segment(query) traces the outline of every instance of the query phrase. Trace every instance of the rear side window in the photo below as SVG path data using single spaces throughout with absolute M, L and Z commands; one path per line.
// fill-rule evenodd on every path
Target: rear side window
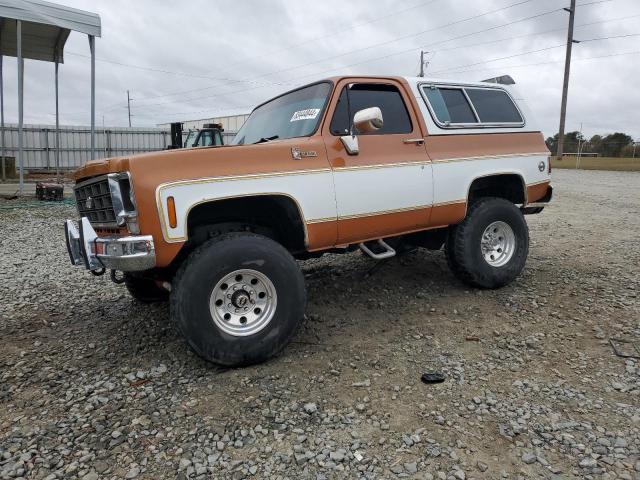
M 485 123 L 522 123 L 522 118 L 518 110 L 509 96 L 504 91 L 495 89 L 466 89 L 469 98 L 474 106 L 479 117 L 480 122 Z
M 436 116 L 440 123 L 477 123 L 476 118 L 462 90 L 463 89 L 452 89 L 426 88 L 425 92 Z
M 492 88 L 450 87 L 442 87 L 427 85 L 422 87 L 424 98 L 430 108 L 433 117 L 440 126 L 446 128 L 461 128 L 466 127 L 475 128 L 488 126 L 495 127 L 522 126 L 524 121 L 519 111 L 511 98 L 504 90 Z
M 370 135 L 409 133 L 413 131 L 412 124 L 406 106 L 398 89 L 394 85 L 380 84 L 353 84 L 343 88 L 330 125 L 330 132 L 335 135 L 348 135 L 354 114 L 360 110 L 371 107 L 380 107 L 383 118 L 383 126 L 380 130 L 368 133 Z

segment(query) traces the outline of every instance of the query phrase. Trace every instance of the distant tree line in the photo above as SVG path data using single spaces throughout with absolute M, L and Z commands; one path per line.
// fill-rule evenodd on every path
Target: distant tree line
M 576 154 L 580 151 L 583 153 L 597 154 L 604 157 L 630 157 L 635 156 L 640 157 L 640 143 L 634 147 L 634 141 L 632 137 L 624 133 L 617 132 L 603 136 L 595 134 L 588 140 L 578 131 L 565 133 L 563 150 L 565 154 Z M 557 147 L 559 135 L 557 134 L 546 139 L 546 144 L 553 155 L 557 154 Z

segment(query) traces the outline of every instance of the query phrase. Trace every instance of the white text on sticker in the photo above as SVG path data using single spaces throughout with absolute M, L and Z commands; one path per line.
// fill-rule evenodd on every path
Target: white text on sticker
M 294 112 L 294 113 L 290 121 L 291 122 L 303 120 L 314 119 L 319 115 L 320 109 L 316 108 L 302 110 Z

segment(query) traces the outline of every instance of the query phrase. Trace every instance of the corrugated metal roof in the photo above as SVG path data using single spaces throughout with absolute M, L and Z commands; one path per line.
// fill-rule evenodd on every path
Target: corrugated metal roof
M 100 18 L 97 14 L 39 0 L 0 0 L 0 33 L 2 41 L 0 47 L 2 55 L 11 56 L 17 56 L 16 33 L 16 21 L 20 19 L 23 23 L 22 31 L 23 57 L 31 59 L 49 61 L 63 61 L 62 52 L 70 31 L 75 31 L 97 37 L 101 36 L 101 23 Z

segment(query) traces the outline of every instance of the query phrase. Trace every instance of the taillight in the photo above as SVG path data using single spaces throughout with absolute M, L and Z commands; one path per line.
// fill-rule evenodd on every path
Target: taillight
M 551 174 L 552 169 L 551 162 L 552 158 L 550 155 L 548 158 L 548 174 Z

